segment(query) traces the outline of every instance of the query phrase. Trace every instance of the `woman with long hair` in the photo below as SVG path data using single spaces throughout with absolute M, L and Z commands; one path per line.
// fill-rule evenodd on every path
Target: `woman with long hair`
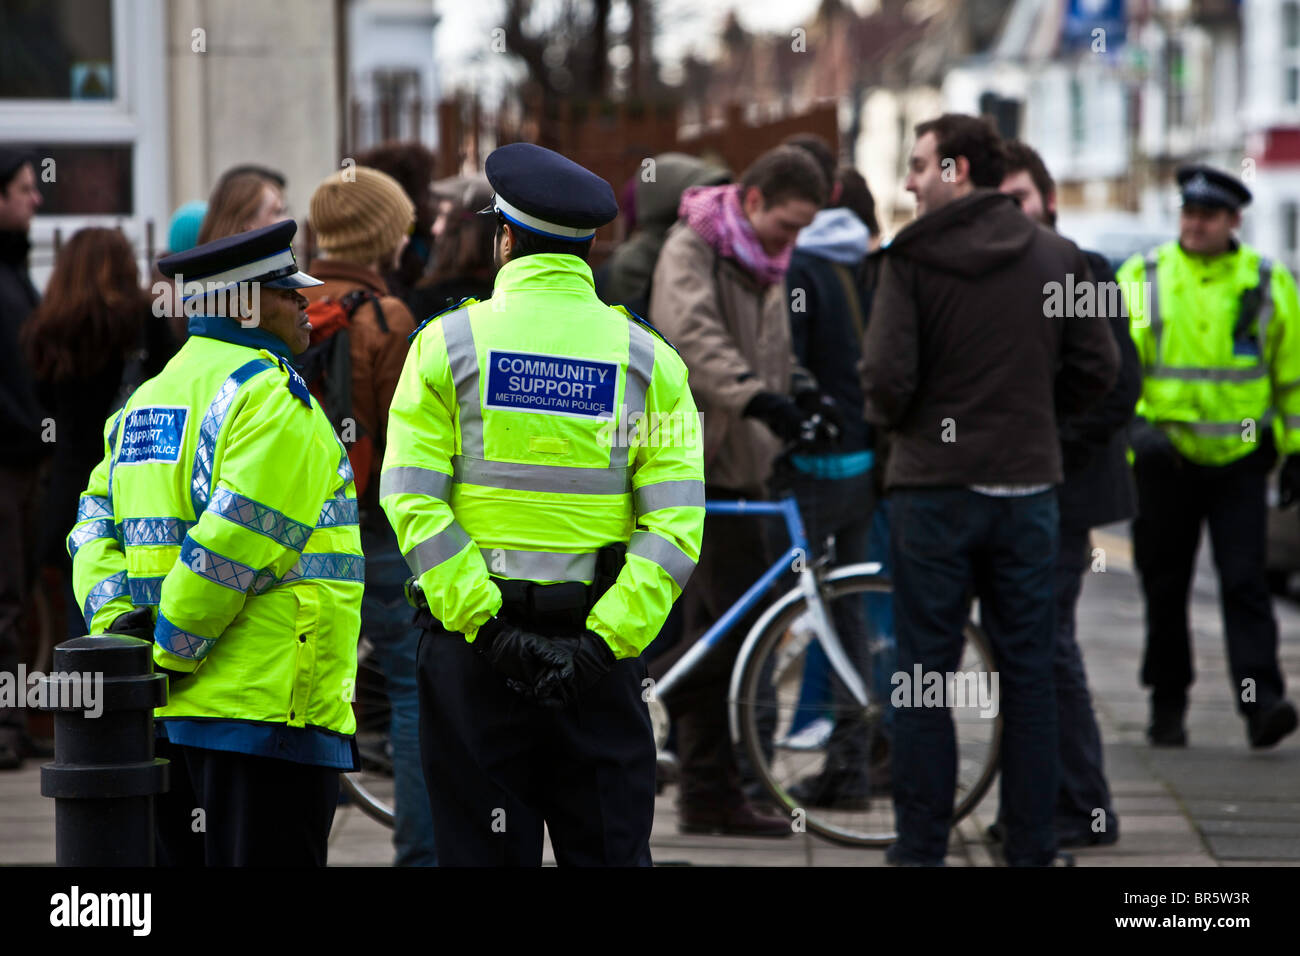
M 417 322 L 441 311 L 467 297 L 483 299 L 491 296 L 496 269 L 494 257 L 495 216 L 477 215 L 477 210 L 491 202 L 492 192 L 484 177 L 473 177 L 458 183 L 454 189 L 444 188 L 439 197 L 445 201 L 434 223 L 434 250 L 430 271 L 408 295 L 407 301 Z
M 208 200 L 208 208 L 200 229 L 197 244 L 201 245 L 220 238 L 263 227 L 288 218 L 287 208 L 284 201 L 283 183 L 272 176 L 269 171 L 247 170 L 229 172 L 218 181 Z
M 69 596 L 71 566 L 65 540 L 76 519 L 79 495 L 92 470 L 104 455 L 104 425 L 110 414 L 122 406 L 134 387 L 161 370 L 176 349 L 165 319 L 153 317 L 149 296 L 141 287 L 134 249 L 118 229 L 88 228 L 78 231 L 60 251 L 42 301 L 23 330 L 22 343 L 43 405 L 52 413 L 43 436 L 54 448 L 50 484 L 42 511 L 38 558 L 41 567 L 62 573 L 64 594 Z M 85 633 L 74 598 L 68 609 L 69 634 Z

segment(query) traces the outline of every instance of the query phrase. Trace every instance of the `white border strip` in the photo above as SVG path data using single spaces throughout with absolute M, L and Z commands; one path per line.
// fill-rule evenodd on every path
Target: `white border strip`
M 497 193 L 494 197 L 494 205 L 503 213 L 509 217 L 518 220 L 522 225 L 570 239 L 585 239 L 595 236 L 596 228 L 588 229 L 569 227 L 553 223 L 528 214 L 511 205 Z

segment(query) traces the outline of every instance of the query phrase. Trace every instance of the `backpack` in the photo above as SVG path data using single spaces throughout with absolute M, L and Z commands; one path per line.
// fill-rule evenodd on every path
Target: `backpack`
M 362 497 L 368 484 L 376 454 L 375 442 L 354 417 L 352 399 L 352 364 L 350 346 L 350 328 L 353 315 L 367 302 L 372 303 L 380 330 L 387 335 L 389 330 L 377 295 L 357 288 L 338 299 L 326 297 L 311 303 L 306 310 L 312 325 L 310 346 L 298 359 L 310 392 L 319 402 L 336 432 L 343 438 L 354 475 L 358 500 Z

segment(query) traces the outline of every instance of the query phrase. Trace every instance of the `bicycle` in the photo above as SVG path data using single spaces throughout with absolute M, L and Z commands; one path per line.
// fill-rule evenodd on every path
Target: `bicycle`
M 858 722 L 857 732 L 869 740 L 868 754 L 877 770 L 888 762 L 887 707 L 873 698 L 832 621 L 858 618 L 855 607 L 843 612 L 837 602 L 865 602 L 868 595 L 889 596 L 893 587 L 878 563 L 861 563 L 830 568 L 828 556 L 808 560 L 808 543 L 796 499 L 791 494 L 777 501 L 708 501 L 705 513 L 782 517 L 792 545 L 654 686 L 649 700 L 657 747 L 662 751 L 670 721 L 662 699 L 792 569 L 799 574 L 799 585 L 777 598 L 761 615 L 744 640 L 732 673 L 728 702 L 732 741 L 749 760 L 770 798 L 791 812 L 801 811 L 806 828 L 840 844 L 883 847 L 895 841 L 892 801 L 880 786 L 868 805 L 843 809 L 804 806 L 789 793 L 790 784 L 814 773 L 827 758 L 828 738 L 810 746 L 790 733 L 799 710 L 798 699 L 810 648 L 820 645 L 850 703 L 832 705 L 829 724 Z M 362 771 L 342 775 L 343 788 L 364 814 L 391 828 L 393 824 L 391 761 L 385 752 L 388 716 L 382 689 L 382 675 L 364 637 L 360 641 L 356 709 Z M 953 816 L 954 825 L 982 801 L 996 775 L 1002 724 L 1001 714 L 991 718 L 957 709 L 957 785 Z M 972 619 L 965 626 L 966 646 L 960 672 L 977 676 L 994 672 L 994 659 L 986 635 Z M 865 634 L 872 665 L 884 661 L 884 645 Z
M 885 847 L 896 840 L 892 799 L 879 776 L 888 763 L 887 708 L 867 688 L 874 673 L 863 676 L 850 660 L 852 643 L 841 639 L 834 621 L 871 620 L 864 606 L 869 595 L 888 595 L 893 587 L 878 563 L 861 563 L 831 568 L 827 556 L 810 561 L 802 517 L 793 494 L 776 501 L 706 501 L 706 513 L 782 517 L 792 545 L 654 685 L 651 705 L 659 747 L 666 736 L 667 717 L 662 699 L 791 569 L 798 573 L 800 582 L 766 609 L 745 637 L 732 672 L 728 703 L 732 742 L 747 758 L 769 796 L 809 830 L 840 844 Z M 788 790 L 798 780 L 812 775 L 826 762 L 836 731 L 818 741 L 792 735 L 810 647 L 821 647 L 839 684 L 836 702 L 829 705 L 830 725 L 857 736 L 861 759 L 871 762 L 862 778 L 878 772 L 871 794 L 837 807 L 806 806 Z M 955 708 L 958 770 L 953 825 L 980 803 L 996 775 L 1002 723 L 999 709 L 987 716 L 990 701 L 977 701 L 979 708 Z M 975 676 L 974 686 L 997 686 L 984 676 L 995 672 L 994 658 L 984 631 L 971 619 L 965 627 L 965 649 L 960 674 Z M 877 665 L 884 659 L 882 643 L 869 633 L 856 636 Z

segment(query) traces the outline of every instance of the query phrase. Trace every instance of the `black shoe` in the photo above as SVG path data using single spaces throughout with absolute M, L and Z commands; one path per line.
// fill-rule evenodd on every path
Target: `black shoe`
M 713 833 L 725 835 L 763 837 L 790 837 L 794 832 L 791 819 L 767 815 L 757 810 L 746 801 L 737 806 L 727 807 L 716 805 L 690 805 L 686 803 L 679 805 L 679 831 L 683 833 Z
M 1153 696 L 1151 707 L 1151 721 L 1147 731 L 1148 740 L 1152 746 L 1165 747 L 1184 747 L 1187 743 L 1187 737 L 1184 725 L 1186 703 L 1157 701 Z
M 903 857 L 900 851 L 899 845 L 896 841 L 888 847 L 885 854 L 886 863 L 891 866 L 906 867 L 947 866 L 943 860 L 933 863 L 925 863 L 909 858 Z
M 866 810 L 870 808 L 871 802 L 870 795 L 845 786 L 842 780 L 837 780 L 835 774 L 824 771 L 797 782 L 789 788 L 788 793 L 801 806 L 817 808 L 843 810 Z
M 1279 700 L 1266 708 L 1262 707 L 1247 718 L 1248 734 L 1251 746 L 1258 749 L 1274 746 L 1284 737 L 1295 731 L 1300 720 L 1294 705 L 1289 700 Z
M 23 759 L 19 743 L 15 741 L 11 742 L 0 742 L 0 771 L 21 769 Z
M 1095 832 L 1089 829 L 1070 831 L 1057 830 L 1057 841 L 1058 847 L 1067 848 L 1081 848 L 1113 845 L 1118 842 L 1119 837 L 1118 826 L 1101 832 Z

